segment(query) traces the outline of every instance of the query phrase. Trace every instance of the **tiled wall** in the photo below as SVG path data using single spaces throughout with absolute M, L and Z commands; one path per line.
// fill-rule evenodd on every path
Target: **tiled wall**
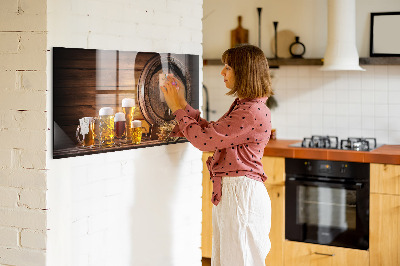
M 326 72 L 320 71 L 318 66 L 283 66 L 278 69 L 272 69 L 273 83 L 276 98 L 279 106 L 272 111 L 272 126 L 277 129 L 277 137 L 284 139 L 299 139 L 313 135 L 336 135 L 340 138 L 355 137 L 376 137 L 378 142 L 382 144 L 400 144 L 400 66 L 376 65 L 365 65 L 366 72 L 339 71 L 335 72 Z M 210 109 L 218 111 L 210 117 L 215 120 L 224 113 L 232 102 L 232 98 L 225 96 L 226 89 L 219 73 L 223 66 L 206 66 L 204 70 L 204 84 L 210 89 Z
M 188 143 L 142 149 L 138 149 L 64 159 L 52 160 L 48 152 L 48 189 L 47 198 L 49 211 L 48 220 L 48 247 L 47 264 L 60 266 L 81 265 L 178 265 L 201 265 L 201 191 L 202 169 L 201 152 L 195 149 Z M 55 47 L 68 47 L 113 50 L 186 53 L 202 55 L 202 23 L 202 0 L 159 0 L 155 1 L 139 0 L 49 0 L 48 5 L 48 49 Z M 48 63 L 48 86 L 51 87 L 51 59 Z M 51 107 L 51 94 L 48 98 Z M 47 147 L 51 147 L 50 140 Z
M 6 0 L 0 2 L 0 169 L 0 265 L 45 265 L 46 256 L 46 128 L 46 10 L 46 0 L 37 0 L 34 5 L 29 1 L 16 1 Z

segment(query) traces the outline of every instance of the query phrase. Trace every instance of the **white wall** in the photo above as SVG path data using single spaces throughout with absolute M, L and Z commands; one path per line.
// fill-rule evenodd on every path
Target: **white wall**
M 336 135 L 340 138 L 355 137 L 376 137 L 380 144 L 400 144 L 400 66 L 378 65 L 362 66 L 368 71 L 362 72 L 341 71 L 337 72 L 321 72 L 318 66 L 282 66 L 278 69 L 272 69 L 274 91 L 279 107 L 272 111 L 272 124 L 277 130 L 277 137 L 283 139 L 300 139 L 314 135 Z M 250 29 L 250 43 L 257 45 L 258 17 L 256 7 L 263 6 L 263 21 L 262 48 L 268 57 L 273 53 L 268 45 L 273 38 L 272 20 L 279 21 L 278 29 L 290 29 L 300 36 L 307 48 L 306 57 L 323 57 L 326 44 L 326 1 L 262 1 L 256 2 L 230 1 L 231 11 L 226 8 L 226 1 L 216 1 L 205 0 L 203 25 L 204 37 L 204 58 L 219 58 L 223 51 L 230 47 L 229 31 L 236 27 L 236 16 L 243 15 L 243 27 Z M 357 1 L 357 46 L 361 57 L 369 57 L 369 12 L 400 11 L 400 2 L 389 0 L 369 0 L 367 1 Z M 210 93 L 210 109 L 218 111 L 210 116 L 210 120 L 216 120 L 226 111 L 233 99 L 224 95 L 226 91 L 220 72 L 223 65 L 219 66 L 205 66 L 203 81 Z M 222 38 L 211 37 L 217 30 Z
M 46 143 L 46 9 L 46 0 L 38 0 L 33 4 L 29 1 L 0 1 L 0 168 L 0 265 L 44 265 L 46 258 Z
M 47 197 L 49 213 L 48 218 L 48 245 L 47 265 L 83 265 L 201 265 L 201 191 L 202 172 L 201 153 L 187 143 L 164 146 L 131 150 L 64 159 L 52 160 L 49 148 L 48 157 L 48 190 Z M 136 51 L 186 53 L 202 55 L 202 23 L 202 0 L 159 0 L 155 1 L 139 0 L 48 0 L 48 50 L 55 46 Z M 51 62 L 49 58 L 48 69 L 49 73 L 48 86 L 51 87 Z M 51 107 L 51 94 L 47 99 Z

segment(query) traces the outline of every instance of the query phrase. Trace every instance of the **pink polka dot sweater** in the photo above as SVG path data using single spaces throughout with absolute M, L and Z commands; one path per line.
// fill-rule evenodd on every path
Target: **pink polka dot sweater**
M 224 176 L 245 176 L 263 182 L 267 179 L 261 163 L 263 155 L 264 149 L 270 139 L 271 121 L 270 111 L 266 105 L 267 97 L 263 98 L 235 100 L 226 114 L 224 114 L 217 122 L 209 122 L 200 117 L 200 111 L 193 109 L 189 104 L 183 109 L 177 110 L 174 114 L 178 123 L 172 134 L 174 136 L 186 137 L 194 146 L 202 151 L 214 151 L 214 155 L 208 158 L 207 163 L 213 185 L 213 193 L 211 201 L 214 205 L 218 205 L 222 197 L 221 181 Z

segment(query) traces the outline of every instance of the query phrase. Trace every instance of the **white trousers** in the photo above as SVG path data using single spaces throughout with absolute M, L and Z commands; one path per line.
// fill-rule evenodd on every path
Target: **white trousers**
M 213 206 L 212 215 L 213 232 L 212 243 L 212 266 L 261 266 L 265 265 L 265 259 L 271 247 L 269 235 L 271 224 L 271 202 L 267 191 L 263 183 L 244 176 L 238 177 L 222 177 L 222 195 L 221 200 L 217 206 Z

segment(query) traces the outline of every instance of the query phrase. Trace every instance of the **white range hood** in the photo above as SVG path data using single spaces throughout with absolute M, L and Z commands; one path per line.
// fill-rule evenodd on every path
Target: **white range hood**
M 355 17 L 356 13 L 356 8 L 355 0 L 328 0 L 328 41 L 323 64 L 320 70 L 327 71 L 353 70 L 362 71 L 366 71 L 359 66 L 359 57 L 356 46 L 356 21 Z

